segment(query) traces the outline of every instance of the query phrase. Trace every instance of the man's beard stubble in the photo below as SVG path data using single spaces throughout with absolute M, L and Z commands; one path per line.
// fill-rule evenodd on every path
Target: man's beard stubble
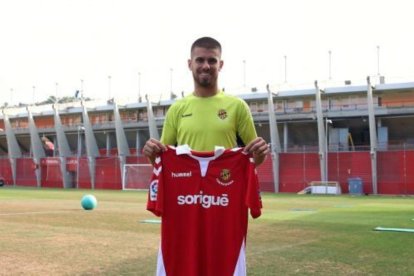
M 215 81 L 209 78 L 198 78 L 198 76 L 194 75 L 193 76 L 194 82 L 199 86 L 205 88 L 209 88 L 214 86 L 215 82 Z

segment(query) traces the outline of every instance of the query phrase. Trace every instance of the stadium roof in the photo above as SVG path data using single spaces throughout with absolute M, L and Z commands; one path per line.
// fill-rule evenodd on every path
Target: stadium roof
M 27 109 L 28 107 L 34 116 L 49 116 L 54 114 L 52 104 L 46 104 L 48 105 L 13 107 L 3 108 L 3 112 L 12 117 L 27 117 Z M 272 91 L 274 98 L 287 98 L 294 97 L 315 96 L 315 87 L 310 87 L 305 89 L 292 89 L 276 91 Z M 336 94 L 359 93 L 367 91 L 367 85 L 346 85 L 344 86 L 330 87 L 320 88 L 327 94 Z M 376 84 L 374 87 L 374 92 L 406 90 L 414 89 L 414 82 L 405 82 L 401 83 L 388 83 Z M 85 101 L 84 104 L 89 112 L 109 111 L 113 110 L 113 102 L 105 101 L 93 101 Z M 82 104 L 80 100 L 75 102 L 56 104 L 60 114 L 77 113 L 82 112 Z M 248 101 L 255 100 L 260 100 L 267 99 L 267 92 L 251 92 L 238 95 L 238 97 Z M 142 102 L 129 102 L 117 103 L 120 109 L 146 108 L 146 101 Z M 175 100 L 167 99 L 169 100 L 163 100 L 153 103 L 153 106 L 170 106 Z M 0 118 L 3 118 L 3 114 L 0 113 Z

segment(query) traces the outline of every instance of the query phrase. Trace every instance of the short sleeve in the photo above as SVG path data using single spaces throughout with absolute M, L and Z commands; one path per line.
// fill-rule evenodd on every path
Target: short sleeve
M 161 216 L 163 212 L 163 186 L 164 180 L 163 182 L 162 163 L 162 157 L 157 157 L 154 164 L 153 172 L 151 178 L 148 192 L 147 205 L 147 210 L 153 213 L 157 216 Z
M 260 187 L 257 174 L 257 171 L 252 157 L 249 157 L 249 161 L 248 165 L 247 174 L 248 184 L 247 182 L 246 204 L 249 209 L 250 209 L 250 213 L 253 218 L 257 218 L 261 215 L 262 203 L 260 191 Z
M 238 111 L 237 129 L 237 133 L 240 137 L 243 143 L 246 145 L 257 137 L 257 135 L 255 127 L 253 118 L 249 108 L 247 104 L 244 100 L 240 99 L 240 101 Z
M 160 141 L 165 145 L 176 145 L 177 141 L 177 122 L 178 124 L 177 118 L 178 118 L 176 114 L 176 105 L 172 104 L 167 112 L 163 126 L 162 134 L 161 137 Z

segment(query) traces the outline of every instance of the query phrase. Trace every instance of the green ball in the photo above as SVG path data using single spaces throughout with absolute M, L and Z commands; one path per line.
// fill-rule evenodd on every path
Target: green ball
M 95 197 L 95 196 L 88 194 L 89 195 L 84 195 L 81 200 L 81 206 L 86 210 L 92 210 L 97 207 L 97 201 Z

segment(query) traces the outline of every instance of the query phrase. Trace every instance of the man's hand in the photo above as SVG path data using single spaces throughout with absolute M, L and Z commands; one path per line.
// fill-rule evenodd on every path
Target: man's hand
M 151 138 L 145 143 L 145 144 L 143 148 L 142 153 L 148 158 L 152 165 L 153 164 L 154 166 L 155 159 L 159 153 L 167 150 L 166 146 L 164 145 L 159 141 L 155 139 Z
M 258 166 L 263 163 L 270 151 L 269 146 L 266 142 L 262 137 L 257 137 L 247 145 L 245 146 L 244 151 L 244 152 L 252 154 L 255 162 L 256 166 Z

